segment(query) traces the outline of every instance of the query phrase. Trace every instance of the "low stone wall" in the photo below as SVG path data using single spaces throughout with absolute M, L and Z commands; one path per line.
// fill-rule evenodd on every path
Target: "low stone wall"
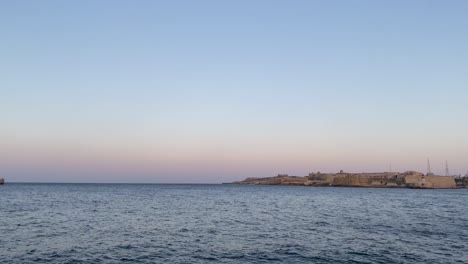
M 303 177 L 295 176 L 274 176 L 276 177 L 258 178 L 248 178 L 243 181 L 235 182 L 233 183 L 238 184 L 258 184 L 277 185 L 306 185 L 305 183 L 307 182 L 307 178 Z

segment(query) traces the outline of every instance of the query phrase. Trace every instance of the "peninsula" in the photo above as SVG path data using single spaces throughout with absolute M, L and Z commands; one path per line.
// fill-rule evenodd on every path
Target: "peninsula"
M 397 172 L 363 173 L 348 173 L 341 171 L 338 173 L 311 173 L 307 176 L 290 176 L 286 174 L 279 174 L 273 177 L 259 178 L 246 178 L 245 180 L 233 182 L 233 184 L 254 184 L 277 185 L 291 185 L 314 186 L 358 187 L 372 187 L 395 188 L 411 188 L 432 189 L 443 188 L 447 189 L 458 188 L 464 188 L 468 187 L 468 177 L 446 176 L 440 176 L 432 174 L 425 174 L 414 171 L 409 171 L 401 173 Z

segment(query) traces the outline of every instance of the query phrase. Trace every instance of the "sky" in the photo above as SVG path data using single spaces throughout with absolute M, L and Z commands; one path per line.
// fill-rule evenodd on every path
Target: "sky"
M 310 172 L 363 172 L 388 171 L 391 164 L 393 171 L 417 170 L 426 173 L 426 159 L 430 158 L 432 171 L 443 176 L 447 159 L 451 174 L 466 174 L 468 166 L 468 1 L 352 1 L 242 1 L 115 1 L 12 1 L 0 1 L 0 177 L 19 182 L 116 182 L 193 183 L 220 183 L 251 177 L 264 177 L 282 173 L 305 175 Z

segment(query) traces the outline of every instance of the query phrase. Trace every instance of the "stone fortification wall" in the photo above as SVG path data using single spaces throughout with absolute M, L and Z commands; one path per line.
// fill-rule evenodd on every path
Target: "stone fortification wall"
M 280 175 L 275 177 L 261 178 L 247 178 L 246 180 L 239 182 L 234 182 L 241 184 L 258 184 L 281 185 L 296 185 L 319 186 L 331 186 L 354 187 L 373 187 L 428 188 L 456 188 L 455 178 L 447 176 L 425 176 L 424 174 L 412 171 L 401 173 L 391 173 L 387 172 L 381 173 L 345 173 L 341 172 L 336 174 L 311 173 L 307 176 L 303 177 L 293 176 L 286 176 Z
M 454 177 L 448 176 L 426 176 L 426 182 L 430 183 L 432 188 L 454 188 L 456 187 L 456 183 L 454 179 Z
M 356 186 L 354 187 L 363 186 L 369 186 L 370 184 L 370 179 L 367 177 L 363 177 L 356 175 L 341 175 L 334 178 L 332 184 L 334 186 Z
M 421 188 L 454 188 L 456 187 L 456 183 L 454 177 L 448 176 L 439 176 L 433 175 L 429 176 L 419 175 L 409 175 L 405 177 L 405 182 L 408 187 Z
M 403 187 L 404 183 L 404 176 L 400 174 L 390 173 L 376 173 L 368 174 L 362 173 L 364 174 L 354 174 L 340 175 L 335 177 L 332 183 L 333 186 L 345 186 L 368 187 Z

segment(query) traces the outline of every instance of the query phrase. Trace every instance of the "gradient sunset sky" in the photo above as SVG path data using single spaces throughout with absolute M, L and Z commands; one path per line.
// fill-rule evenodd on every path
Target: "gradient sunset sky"
M 0 176 L 10 181 L 106 182 L 217 183 L 255 176 L 263 177 L 281 173 L 304 175 L 312 171 L 388 171 L 390 163 L 394 171 L 417 170 L 425 173 L 428 157 L 435 173 L 444 174 L 446 159 L 454 175 L 468 172 L 468 1 L 201 1 L 172 1 L 0 1 Z

